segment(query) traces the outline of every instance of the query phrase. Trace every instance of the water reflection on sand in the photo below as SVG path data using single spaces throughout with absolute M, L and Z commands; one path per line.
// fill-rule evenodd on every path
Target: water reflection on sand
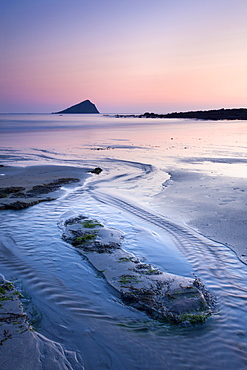
M 9 253 L 2 252 L 0 264 L 2 273 L 19 279 L 33 298 L 33 302 L 43 315 L 40 331 L 49 338 L 58 341 L 68 350 L 78 351 L 86 368 L 137 369 L 177 369 L 192 368 L 213 369 L 217 368 L 234 369 L 246 369 L 246 294 L 247 290 L 246 267 L 226 245 L 236 250 L 240 259 L 245 262 L 247 232 L 246 227 L 246 142 L 247 122 L 212 122 L 167 120 L 117 119 L 106 117 L 73 117 L 27 116 L 20 121 L 11 117 L 11 132 L 6 129 L 7 121 L 1 114 L 1 120 L 5 119 L 4 128 L 1 133 L 1 163 L 10 165 L 57 164 L 103 168 L 102 174 L 93 176 L 81 188 L 71 189 L 55 202 L 39 205 L 19 213 L 11 211 L 1 212 L 1 230 L 14 238 L 15 244 L 6 246 Z M 123 305 L 117 297 L 84 259 L 61 239 L 58 223 L 72 211 L 92 216 L 125 232 L 125 248 L 163 269 L 188 276 L 196 273 L 218 298 L 217 310 L 211 319 L 201 327 L 185 328 L 170 327 L 149 319 L 145 314 Z

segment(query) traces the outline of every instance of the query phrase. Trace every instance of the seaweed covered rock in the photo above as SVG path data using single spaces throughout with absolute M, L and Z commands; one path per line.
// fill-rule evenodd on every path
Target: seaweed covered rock
M 80 182 L 80 179 L 76 178 L 60 178 L 45 184 L 32 186 L 32 188 L 28 190 L 24 187 L 18 187 L 14 186 L 12 187 L 0 188 L 0 210 L 5 210 L 9 209 L 16 210 L 21 210 L 40 203 L 54 200 L 57 198 L 46 197 L 46 195 L 59 190 L 61 186 L 68 185 Z
M 29 326 L 27 322 L 27 315 L 23 312 L 22 308 L 19 303 L 19 292 L 15 290 L 13 284 L 6 280 L 5 281 L 1 274 L 0 281 L 0 335 L 0 345 L 3 345 L 3 343 L 12 338 L 14 338 L 25 332 L 29 330 Z
M 22 370 L 33 369 L 37 370 L 50 369 L 56 369 L 60 370 L 65 369 L 71 370 L 77 368 L 78 362 L 74 353 L 65 351 L 60 344 L 52 341 L 35 332 L 29 324 L 27 315 L 23 309 L 20 300 L 21 294 L 17 291 L 12 283 L 8 281 L 0 274 L 0 370 Z M 84 369 L 82 365 L 81 369 Z
M 125 303 L 145 312 L 149 315 L 159 320 L 163 320 L 182 324 L 203 322 L 212 312 L 213 301 L 211 296 L 199 279 L 188 278 L 166 273 L 147 263 L 142 263 L 139 258 L 121 248 L 121 243 L 124 236 L 121 231 L 111 228 L 105 227 L 96 220 L 92 220 L 83 216 L 79 216 L 65 221 L 64 228 L 63 239 L 77 248 L 89 261 L 96 269 L 102 273 L 106 280 L 116 291 L 120 293 L 122 299 Z

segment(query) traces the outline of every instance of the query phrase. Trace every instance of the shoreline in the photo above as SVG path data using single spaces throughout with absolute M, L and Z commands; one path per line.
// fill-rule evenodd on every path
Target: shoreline
M 221 108 L 223 109 L 207 110 L 203 111 L 203 110 L 196 111 L 176 112 L 169 113 L 165 114 L 159 114 L 151 112 L 146 112 L 140 115 L 131 115 L 127 114 L 127 115 L 118 114 L 113 117 L 118 118 L 152 118 L 167 119 L 171 118 L 186 119 L 207 120 L 211 120 L 215 121 L 222 120 L 247 120 L 247 108 L 241 108 L 229 109 Z

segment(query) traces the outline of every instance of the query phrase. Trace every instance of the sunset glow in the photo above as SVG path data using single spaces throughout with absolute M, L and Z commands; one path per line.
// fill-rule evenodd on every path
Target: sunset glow
M 84 100 L 89 99 L 96 104 L 100 112 L 135 112 L 154 111 L 158 113 L 164 113 L 176 110 L 246 107 L 247 65 L 247 50 L 246 46 L 247 32 L 246 16 L 247 12 L 247 2 L 243 0 L 219 0 L 203 2 L 196 0 L 187 1 L 177 0 L 172 1 L 158 0 L 151 1 L 129 0 L 122 2 L 93 0 L 89 2 L 84 0 L 44 0 L 35 2 L 30 0 L 1 2 L 0 9 L 0 45 L 1 49 L 0 70 L 0 112 L 48 112 L 60 110 Z

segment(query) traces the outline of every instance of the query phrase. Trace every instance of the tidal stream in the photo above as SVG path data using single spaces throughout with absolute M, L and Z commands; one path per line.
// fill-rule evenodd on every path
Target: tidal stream
M 41 157 L 45 163 L 93 167 L 99 163 L 103 169 L 102 174 L 89 176 L 81 186 L 66 187 L 61 197 L 54 201 L 40 204 L 21 211 L 0 211 L 0 272 L 8 279 L 13 279 L 24 295 L 23 302 L 37 331 L 48 338 L 61 344 L 65 350 L 75 353 L 77 360 L 70 358 L 72 369 L 112 369 L 116 370 L 143 369 L 161 370 L 168 369 L 239 369 L 247 369 L 247 266 L 239 260 L 234 252 L 225 245 L 206 237 L 185 223 L 182 218 L 167 214 L 154 200 L 156 195 L 163 191 L 162 186 L 170 177 L 169 172 L 160 168 L 154 160 L 147 161 L 147 149 L 134 161 L 128 148 L 125 156 L 108 156 L 88 157 L 87 161 L 76 158 L 76 150 L 70 158 L 47 152 L 32 149 L 32 157 L 23 152 L 27 162 L 39 162 Z M 125 235 L 122 247 L 164 271 L 184 276 L 198 276 L 216 298 L 216 306 L 212 316 L 203 324 L 183 327 L 162 323 L 152 319 L 142 312 L 123 304 L 120 298 L 101 276 L 75 248 L 61 239 L 63 221 L 79 213 L 122 231 Z M 15 151 L 15 161 L 18 156 Z

